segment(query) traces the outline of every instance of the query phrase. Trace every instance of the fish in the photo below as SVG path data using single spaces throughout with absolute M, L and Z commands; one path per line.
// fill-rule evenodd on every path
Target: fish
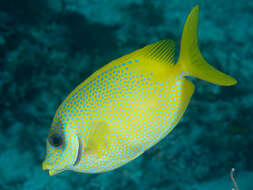
M 207 62 L 200 52 L 198 45 L 198 27 L 199 7 L 197 4 L 187 17 L 182 34 L 179 56 L 175 63 L 175 44 L 173 40 L 168 39 L 162 40 L 144 47 L 110 62 L 92 74 L 72 91 L 59 106 L 54 116 L 46 142 L 47 146 L 47 151 L 45 159 L 42 164 L 42 170 L 48 170 L 50 176 L 60 173 L 66 170 L 85 173 L 99 173 L 111 171 L 128 163 L 141 155 L 167 136 L 173 130 L 180 120 L 187 107 L 194 92 L 195 86 L 186 76 L 193 77 L 221 86 L 231 86 L 237 83 L 236 79 L 216 69 Z

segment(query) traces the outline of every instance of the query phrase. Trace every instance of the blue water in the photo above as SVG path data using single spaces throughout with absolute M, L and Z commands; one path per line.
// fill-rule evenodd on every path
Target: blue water
M 122 190 L 231 190 L 233 185 L 229 177 L 230 169 L 235 168 L 234 176 L 238 184 L 240 190 L 253 190 L 253 128 L 252 123 L 253 109 L 253 46 L 253 2 L 245 0 L 222 0 L 189 1 L 169 0 L 127 0 L 123 1 L 113 0 L 100 1 L 96 0 L 8 0 L 0 2 L 0 153 L 0 190 L 43 190 L 47 189 L 68 190 Z M 200 6 L 199 31 L 199 43 L 201 51 L 210 64 L 235 77 L 238 81 L 237 86 L 225 87 L 216 86 L 193 78 L 196 89 L 192 99 L 186 112 L 178 125 L 165 139 L 138 158 L 125 166 L 111 172 L 91 175 L 67 171 L 58 175 L 49 177 L 47 172 L 41 170 L 41 164 L 46 152 L 46 140 L 50 125 L 57 107 L 66 96 L 77 85 L 99 68 L 114 59 L 150 43 L 167 38 L 173 39 L 179 48 L 181 34 L 186 17 L 197 2 Z

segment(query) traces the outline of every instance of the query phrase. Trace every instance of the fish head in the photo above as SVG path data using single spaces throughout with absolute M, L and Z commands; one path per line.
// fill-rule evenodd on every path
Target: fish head
M 52 124 L 48 137 L 46 140 L 47 148 L 47 150 L 45 159 L 42 164 L 42 169 L 45 170 L 49 170 L 49 175 L 51 176 L 62 172 L 65 170 L 72 170 L 73 166 L 74 166 L 77 159 L 78 159 L 79 145 L 79 141 L 74 129 L 70 128 L 61 122 L 57 122 Z

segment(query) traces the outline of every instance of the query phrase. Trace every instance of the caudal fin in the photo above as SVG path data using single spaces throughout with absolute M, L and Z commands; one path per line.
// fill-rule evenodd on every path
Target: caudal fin
M 236 79 L 226 74 L 219 71 L 207 63 L 206 61 L 201 54 L 201 53 L 198 46 L 198 32 L 197 34 L 198 26 L 199 7 L 200 6 L 196 5 L 188 16 L 184 26 L 181 42 L 181 46 L 179 58 L 178 62 L 178 66 L 180 66 L 181 70 L 185 71 L 187 74 L 185 75 L 193 76 L 206 81 L 219 85 L 228 86 L 233 85 L 237 83 Z

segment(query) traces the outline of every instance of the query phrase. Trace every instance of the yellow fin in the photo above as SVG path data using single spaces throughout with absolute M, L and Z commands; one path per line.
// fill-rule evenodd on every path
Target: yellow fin
M 133 58 L 136 59 L 141 58 L 142 61 L 144 59 L 150 62 L 154 62 L 153 61 L 161 63 L 171 65 L 169 64 L 174 65 L 175 45 L 174 41 L 172 40 L 161 40 L 157 42 L 147 45 L 144 47 L 133 52 L 122 57 L 116 60 L 119 61 L 124 60 L 128 60 Z
M 222 85 L 226 86 L 233 85 L 237 83 L 236 79 L 226 74 L 219 71 L 207 63 L 206 61 L 201 54 L 201 53 L 198 46 L 198 33 L 197 35 L 198 25 L 199 7 L 197 4 L 192 10 L 188 17 L 187 18 L 183 31 L 181 42 L 181 47 L 180 54 L 177 66 L 180 66 L 181 70 L 186 71 L 188 75 L 193 76 L 198 78 L 218 85 Z
M 173 40 L 162 40 L 157 42 L 146 46 L 138 51 L 139 52 L 145 57 L 151 60 L 158 61 L 156 62 L 167 64 L 174 64 L 175 46 L 175 44 Z
M 109 147 L 110 145 L 109 141 L 107 137 L 108 137 L 109 130 L 108 125 L 104 122 L 100 122 L 96 124 L 95 125 L 89 136 L 89 138 L 87 146 L 87 150 L 91 151 L 95 153 L 100 157 L 103 156 L 106 151 Z
M 166 80 L 168 79 L 169 71 L 170 68 L 174 68 L 175 64 L 174 63 L 175 45 L 174 41 L 170 40 L 162 40 L 155 43 L 146 46 L 131 53 L 117 59 L 111 62 L 111 64 L 118 65 L 119 62 L 127 62 L 131 61 L 136 60 L 136 63 L 131 65 L 131 67 L 129 67 L 129 72 L 138 73 L 144 74 L 143 75 L 152 73 L 154 78 L 158 79 L 160 81 Z

